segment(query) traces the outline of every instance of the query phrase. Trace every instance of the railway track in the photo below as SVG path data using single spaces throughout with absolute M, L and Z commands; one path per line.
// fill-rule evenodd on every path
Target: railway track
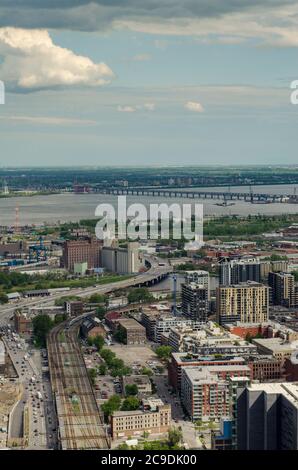
M 62 450 L 84 450 L 107 449 L 109 445 L 102 416 L 98 407 L 94 393 L 77 339 L 79 326 L 79 321 L 67 329 L 65 323 L 56 327 L 50 332 L 47 343 L 50 374 L 53 393 L 55 401 L 59 427 L 59 441 Z
M 53 394 L 55 401 L 59 430 L 59 442 L 62 450 L 79 450 L 108 449 L 109 445 L 102 414 L 97 404 L 95 395 L 92 387 L 78 340 L 78 333 L 80 324 L 89 313 L 58 325 L 48 334 L 47 345 L 50 375 Z M 145 273 L 128 280 L 109 285 L 97 287 L 98 292 L 107 293 L 118 289 L 158 282 L 164 278 L 172 271 L 171 267 L 161 267 L 153 263 L 150 270 Z

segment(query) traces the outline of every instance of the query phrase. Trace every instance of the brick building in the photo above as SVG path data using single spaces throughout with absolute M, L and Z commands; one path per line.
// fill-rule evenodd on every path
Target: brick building
M 174 389 L 180 393 L 181 389 L 181 374 L 182 368 L 189 368 L 207 366 L 214 367 L 222 365 L 245 365 L 245 359 L 241 357 L 223 357 L 217 357 L 213 355 L 208 356 L 204 356 L 194 355 L 186 353 L 172 353 L 170 361 L 168 367 L 168 371 L 169 383 Z
M 258 380 L 261 382 L 277 380 L 283 379 L 285 373 L 282 361 L 277 358 L 270 356 L 260 356 L 252 358 L 248 361 L 248 365 L 251 370 L 253 380 Z
M 101 266 L 101 259 L 102 241 L 91 238 L 86 239 L 78 240 L 69 240 L 64 243 L 63 248 L 63 252 L 62 263 L 64 268 L 73 273 L 75 264 L 83 263 L 87 262 L 88 269 L 92 269 L 97 268 Z
M 81 301 L 66 301 L 64 305 L 65 310 L 68 316 L 74 317 L 79 316 L 83 314 L 84 306 L 83 302 Z
M 14 327 L 17 333 L 20 334 L 31 334 L 32 330 L 32 322 L 30 318 L 25 314 L 17 311 L 14 315 Z
M 162 401 L 159 399 L 157 404 L 152 404 L 148 410 L 142 409 L 134 411 L 122 411 L 114 412 L 111 417 L 111 423 L 112 439 L 117 439 L 132 437 L 138 437 L 142 436 L 144 432 L 154 435 L 163 434 L 167 433 L 171 424 L 171 405 L 164 405 Z
M 118 329 L 123 329 L 125 333 L 125 343 L 128 345 L 144 344 L 146 341 L 146 329 L 139 323 L 136 320 L 128 318 L 122 318 L 118 320 Z

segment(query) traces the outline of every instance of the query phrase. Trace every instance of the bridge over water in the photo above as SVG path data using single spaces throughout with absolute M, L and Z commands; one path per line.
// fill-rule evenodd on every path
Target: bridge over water
M 252 203 L 289 203 L 298 204 L 298 195 L 288 195 L 263 193 L 243 192 L 221 191 L 212 191 L 198 190 L 194 191 L 176 190 L 145 188 L 113 188 L 107 189 L 95 188 L 94 191 L 98 193 L 104 194 L 117 195 L 138 196 L 163 197 L 168 198 L 208 199 L 217 199 L 225 201 L 240 201 L 240 200 Z

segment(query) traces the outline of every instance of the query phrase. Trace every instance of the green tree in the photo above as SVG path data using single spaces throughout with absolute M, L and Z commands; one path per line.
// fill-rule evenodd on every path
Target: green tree
M 99 373 L 99 374 L 103 376 L 106 375 L 107 371 L 107 367 L 106 364 L 100 364 L 99 369 L 98 367 Z
M 97 376 L 97 372 L 96 369 L 93 368 L 88 370 L 88 374 L 91 382 L 94 387 L 95 384 L 95 380 Z
M 153 371 L 150 368 L 144 367 L 141 370 L 141 374 L 144 375 L 150 376 L 149 377 L 153 375 Z
M 159 346 L 155 351 L 157 355 L 160 359 L 165 360 L 169 359 L 170 356 L 172 352 L 172 348 L 169 346 Z
M 98 335 L 93 338 L 93 343 L 96 347 L 99 352 L 101 351 L 104 345 L 104 338 L 102 336 Z
M 102 349 L 100 353 L 101 357 L 104 359 L 108 366 L 111 364 L 112 364 L 113 359 L 115 359 L 116 355 L 110 350 L 106 349 Z
M 81 298 L 77 296 L 69 295 L 70 296 L 65 296 L 55 300 L 55 306 L 63 306 L 66 301 L 77 301 L 81 300 Z
M 61 323 L 66 320 L 66 314 L 56 314 L 55 317 L 55 324 L 57 324 Z
M 153 300 L 153 297 L 147 288 L 135 288 L 131 290 L 128 295 L 128 302 L 131 303 L 142 303 L 149 302 Z
M 137 410 L 140 406 L 140 400 L 137 398 L 133 396 L 128 396 L 123 402 L 121 409 L 123 411 L 132 411 Z
M 126 396 L 134 396 L 138 395 L 138 388 L 136 384 L 127 384 L 125 387 L 125 392 Z
M 108 420 L 108 419 L 114 411 L 118 411 L 120 408 L 121 403 L 121 399 L 120 396 L 116 395 L 114 395 L 101 406 L 101 408 L 104 414 L 106 420 Z
M 123 344 L 126 344 L 127 337 L 125 329 L 120 326 L 119 326 L 116 331 L 114 335 L 115 340 Z
M 182 440 L 183 437 L 182 430 L 181 428 L 171 428 L 168 433 L 168 440 L 170 447 L 175 447 L 179 445 Z
M 96 317 L 100 319 L 101 320 L 103 320 L 106 314 L 106 308 L 102 306 L 100 306 L 96 308 Z
M 97 304 L 101 303 L 105 303 L 106 297 L 102 295 L 97 293 L 93 294 L 89 297 L 89 303 Z
M 7 295 L 3 292 L 0 292 L 0 304 L 4 304 L 8 303 L 9 300 Z
M 124 367 L 117 369 L 111 369 L 111 373 L 112 377 L 121 377 L 129 375 L 131 375 L 132 371 L 129 367 L 125 366 Z
M 47 335 L 51 329 L 53 327 L 54 323 L 50 318 L 48 315 L 42 314 L 43 315 L 38 315 L 34 318 L 33 319 L 32 324 L 33 322 L 33 334 L 36 344 L 41 347 L 45 347 L 46 345 L 46 339 Z

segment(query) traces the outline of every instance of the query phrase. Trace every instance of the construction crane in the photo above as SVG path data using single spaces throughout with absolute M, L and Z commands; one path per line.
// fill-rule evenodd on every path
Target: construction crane
M 177 276 L 175 273 L 172 278 L 173 278 L 173 304 L 172 311 L 174 315 L 177 315 Z

